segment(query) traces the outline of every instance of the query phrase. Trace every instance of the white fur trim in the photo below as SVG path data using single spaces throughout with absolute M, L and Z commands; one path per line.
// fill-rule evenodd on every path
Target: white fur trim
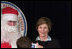
M 48 38 L 44 41 L 51 41 L 52 40 L 50 36 L 48 34 Z M 40 40 L 39 35 L 36 39 L 37 40 L 35 41 Z
M 17 21 L 17 15 L 13 14 L 2 14 L 2 19 L 12 20 L 13 21 Z

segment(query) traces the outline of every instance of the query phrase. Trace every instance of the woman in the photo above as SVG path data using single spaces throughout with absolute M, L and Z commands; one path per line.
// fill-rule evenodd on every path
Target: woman
M 59 45 L 57 40 L 53 39 L 48 35 L 51 30 L 52 26 L 52 23 L 50 19 L 45 17 L 41 17 L 37 22 L 36 24 L 36 28 L 38 32 L 39 36 L 36 38 L 35 42 L 37 46 L 37 48 L 59 48 Z

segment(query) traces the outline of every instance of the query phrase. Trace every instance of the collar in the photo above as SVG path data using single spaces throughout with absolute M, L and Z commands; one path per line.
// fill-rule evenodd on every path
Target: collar
M 51 37 L 49 35 L 48 38 L 44 41 L 52 41 Z M 37 40 L 35 41 L 40 40 L 39 35 L 36 39 Z

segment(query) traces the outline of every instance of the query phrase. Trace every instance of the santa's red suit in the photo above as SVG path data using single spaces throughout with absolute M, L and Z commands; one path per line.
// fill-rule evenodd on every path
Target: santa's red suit
M 18 32 L 18 11 L 16 9 L 9 7 L 5 7 L 7 8 L 3 8 L 2 11 L 1 24 L 1 48 L 17 48 L 16 42 L 18 38 L 22 37 L 21 36 L 20 32 Z

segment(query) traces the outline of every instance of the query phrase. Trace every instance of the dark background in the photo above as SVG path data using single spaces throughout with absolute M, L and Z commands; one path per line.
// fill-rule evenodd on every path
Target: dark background
M 71 46 L 71 2 L 69 1 L 9 1 L 12 3 L 16 5 L 21 9 L 25 16 L 27 21 L 27 26 L 28 24 L 27 28 L 28 27 L 27 31 L 27 35 L 32 41 L 36 39 L 34 38 L 36 38 L 38 34 L 36 30 L 35 25 L 37 21 L 40 17 L 47 17 L 51 19 L 53 23 L 53 26 L 51 31 L 49 35 L 53 38 L 58 39 L 60 42 L 62 48 L 70 48 Z

